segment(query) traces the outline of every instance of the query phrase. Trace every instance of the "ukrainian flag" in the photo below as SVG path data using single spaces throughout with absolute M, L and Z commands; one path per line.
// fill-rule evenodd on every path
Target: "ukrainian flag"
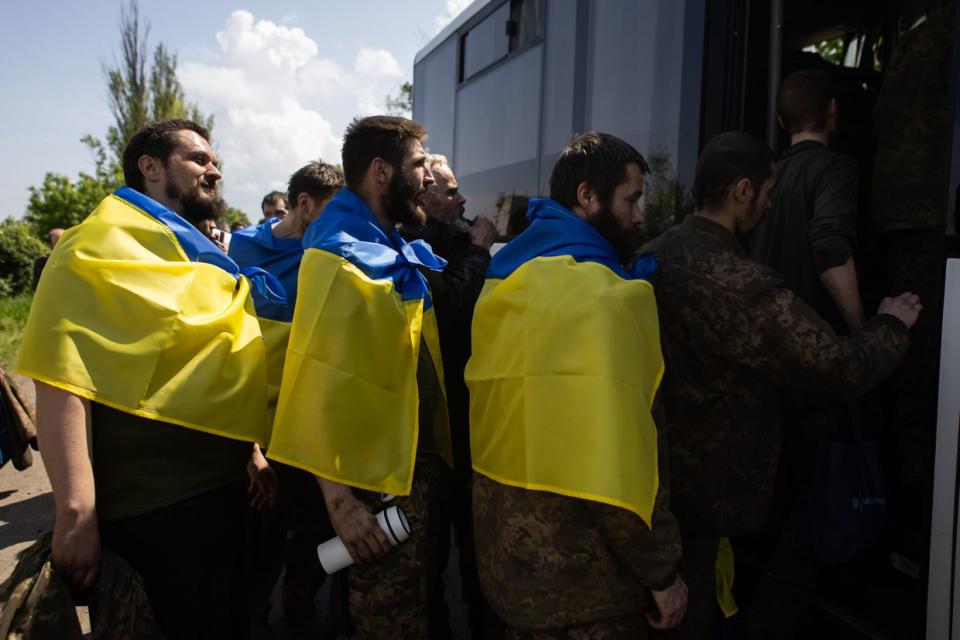
M 325 208 L 322 216 L 309 227 L 303 242 L 305 249 L 299 276 L 298 296 L 285 363 L 276 417 L 267 457 L 339 483 L 373 491 L 403 495 L 410 493 L 419 436 L 417 370 L 421 340 L 427 348 L 441 385 L 443 377 L 436 322 L 425 277 L 417 269 L 441 270 L 446 264 L 422 241 L 406 243 L 395 229 L 387 235 L 363 200 L 349 189 L 342 189 Z M 433 440 L 449 463 L 449 430 L 445 403 L 440 402 L 433 420 Z
M 278 298 L 279 283 L 259 270 L 243 270 L 180 216 L 140 193 L 125 186 L 104 200 L 83 223 L 66 231 L 47 262 L 27 322 L 17 368 L 21 374 L 122 411 L 222 436 L 249 441 L 263 441 L 268 433 L 264 345 L 250 295 L 252 288 Z
M 286 300 L 280 303 L 267 296 L 254 291 L 253 298 L 266 348 L 267 369 L 268 423 L 273 424 L 290 332 L 297 291 L 297 281 L 303 253 L 303 246 L 301 238 L 279 238 L 274 236 L 272 227 L 280 219 L 274 218 L 255 227 L 248 227 L 233 233 L 228 255 L 242 267 L 259 267 L 276 277 L 283 289 Z M 267 445 L 266 439 L 259 444 Z
M 651 255 L 640 259 L 631 273 L 622 268 L 614 248 L 594 227 L 553 200 L 534 199 L 527 214 L 532 226 L 494 255 L 472 324 L 472 356 L 464 373 L 470 390 L 472 459 L 475 471 L 503 484 L 605 503 L 633 511 L 649 525 L 658 488 L 657 432 L 650 410 L 664 371 L 654 290 L 648 279 L 657 266 Z

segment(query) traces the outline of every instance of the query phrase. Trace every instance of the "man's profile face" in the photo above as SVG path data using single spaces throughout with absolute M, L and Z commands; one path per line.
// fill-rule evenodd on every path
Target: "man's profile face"
M 275 202 L 271 203 L 262 204 L 262 212 L 265 219 L 277 218 L 282 219 L 289 213 L 289 206 L 286 200 L 282 198 L 278 198 Z
M 428 216 L 442 222 L 449 224 L 454 222 L 463 216 L 465 199 L 459 191 L 458 184 L 455 177 L 448 166 L 444 165 L 434 169 L 432 173 L 435 183 L 421 199 L 421 203 Z
M 394 222 L 415 227 L 422 226 L 426 221 L 426 214 L 417 203 L 435 181 L 427 165 L 427 157 L 419 140 L 409 140 L 399 167 L 395 168 L 386 192 L 383 196 L 383 206 L 388 217 Z
M 633 255 L 638 247 L 641 229 L 644 219 L 641 204 L 643 192 L 643 174 L 638 163 L 629 163 L 626 167 L 626 180 L 615 188 L 608 202 L 600 202 L 590 217 L 590 221 L 614 247 L 624 262 Z
M 180 203 L 180 214 L 194 224 L 206 218 L 216 218 L 224 211 L 225 205 L 219 193 L 221 175 L 217 166 L 217 156 L 208 141 L 194 131 L 182 130 L 176 133 L 179 143 L 164 163 L 164 191 L 167 198 Z

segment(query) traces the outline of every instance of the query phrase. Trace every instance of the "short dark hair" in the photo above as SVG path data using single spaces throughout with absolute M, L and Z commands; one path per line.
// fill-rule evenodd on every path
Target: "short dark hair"
M 261 208 L 269 204 L 276 204 L 280 200 L 284 200 L 288 205 L 289 203 L 287 193 L 279 191 L 274 190 L 265 195 L 261 203 Z
M 305 193 L 319 200 L 323 200 L 335 194 L 345 183 L 343 173 L 338 167 L 322 162 L 312 161 L 299 169 L 290 177 L 287 191 L 289 198 L 288 204 L 295 207 L 300 194 Z
M 132 136 L 123 151 L 122 164 L 125 184 L 141 193 L 145 191 L 145 180 L 138 164 L 140 158 L 145 155 L 157 158 L 165 164 L 179 143 L 176 133 L 183 130 L 193 131 L 209 142 L 210 134 L 206 128 L 192 121 L 183 119 L 170 119 L 148 122 L 136 133 Z
M 578 203 L 577 190 L 581 182 L 585 182 L 595 191 L 602 202 L 609 202 L 614 190 L 626 180 L 627 165 L 633 163 L 638 165 L 642 173 L 646 174 L 650 172 L 649 166 L 641 154 L 630 144 L 610 134 L 591 132 L 574 137 L 561 153 L 553 168 L 549 183 L 551 198 L 571 210 Z
M 779 116 L 786 131 L 792 134 L 804 131 L 824 131 L 827 125 L 827 112 L 831 101 L 837 97 L 835 84 L 828 73 L 819 69 L 807 69 L 791 73 L 780 85 L 777 102 Z
M 730 187 L 744 178 L 748 178 L 758 192 L 764 181 L 772 175 L 775 156 L 772 150 L 761 140 L 755 136 L 743 132 L 733 131 L 719 134 L 708 142 L 704 148 L 697 163 L 694 184 L 694 193 L 696 208 L 701 209 L 707 207 L 721 206 L 724 202 Z
M 368 168 L 375 158 L 380 157 L 394 167 L 399 167 L 402 161 L 406 143 L 410 140 L 426 141 L 427 132 L 419 123 L 405 118 L 393 116 L 372 116 L 361 119 L 354 119 L 347 128 L 344 137 L 342 151 L 342 162 L 346 185 L 355 190 L 359 187 Z

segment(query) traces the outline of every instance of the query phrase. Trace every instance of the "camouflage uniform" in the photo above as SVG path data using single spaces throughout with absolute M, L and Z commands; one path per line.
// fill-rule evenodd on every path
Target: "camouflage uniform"
M 662 267 L 656 281 L 662 340 L 667 371 L 662 390 L 667 418 L 671 472 L 672 508 L 683 532 L 684 560 L 680 569 L 690 588 L 688 613 L 683 623 L 668 635 L 680 638 L 709 638 L 714 620 L 713 566 L 719 537 L 756 530 L 765 521 L 779 457 L 782 392 L 788 390 L 799 393 L 855 396 L 868 390 L 892 371 L 909 348 L 909 331 L 897 318 L 881 315 L 867 322 L 862 332 L 852 339 L 841 338 L 792 292 L 784 288 L 776 272 L 749 260 L 735 237 L 721 225 L 700 216 L 688 216 L 684 222 L 643 247 L 656 254 Z
M 18 554 L 18 562 L 11 575 L 0 587 L 0 639 L 54 638 L 61 640 L 81 640 L 82 634 L 71 589 L 51 564 L 52 534 L 46 533 L 32 545 Z M 140 576 L 122 559 L 105 549 L 101 557 L 96 581 L 86 594 L 91 608 L 92 636 L 94 640 L 113 638 L 127 638 L 141 640 L 162 640 L 164 636 L 160 633 Z
M 681 551 L 676 520 L 667 508 L 666 460 L 661 458 L 662 480 L 653 515 L 651 530 L 638 516 L 626 510 L 601 503 L 504 485 L 477 473 L 474 477 L 474 522 L 480 578 L 486 598 L 509 627 L 507 638 L 646 638 L 647 628 L 645 612 L 654 606 L 648 591 L 665 589 L 674 582 Z
M 385 502 L 378 493 L 355 490 L 355 495 L 376 513 L 393 505 L 401 508 L 411 528 L 411 537 L 372 563 L 355 565 L 350 568 L 349 579 L 350 586 L 349 603 L 352 620 L 361 638 L 368 640 L 393 639 L 415 640 L 428 638 L 429 599 L 427 586 L 428 564 L 435 561 L 430 551 L 436 546 L 432 521 L 436 516 L 436 480 L 440 463 L 432 436 L 432 419 L 437 413 L 437 403 L 445 402 L 440 384 L 426 345 L 421 341 L 417 374 L 420 428 L 411 493 L 407 496 L 397 496 Z
M 919 561 L 927 544 L 915 522 L 925 518 L 932 464 L 933 438 L 936 423 L 938 342 L 935 302 L 940 297 L 947 182 L 945 157 L 951 137 L 950 92 L 953 52 L 955 7 L 951 4 L 929 12 L 926 21 L 901 36 L 892 55 L 875 106 L 874 119 L 877 141 L 868 228 L 875 233 L 882 256 L 877 271 L 886 273 L 883 295 L 916 292 L 927 308 L 913 329 L 914 345 L 895 377 L 896 384 L 891 393 L 889 449 L 897 452 L 890 506 L 899 549 Z

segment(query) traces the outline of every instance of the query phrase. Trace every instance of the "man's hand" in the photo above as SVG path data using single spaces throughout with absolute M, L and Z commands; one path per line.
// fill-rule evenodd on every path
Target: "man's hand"
M 322 488 L 330 519 L 335 531 L 342 541 L 355 562 L 362 563 L 372 562 L 389 551 L 391 546 L 370 508 L 364 504 L 354 496 L 350 487 L 323 479 L 318 479 Z
M 252 507 L 260 511 L 271 510 L 275 507 L 279 491 L 279 483 L 275 472 L 269 465 L 258 445 L 254 443 L 250 459 L 247 466 L 247 471 L 249 479 L 249 495 Z
M 101 546 L 96 515 L 91 509 L 82 512 L 56 513 L 52 542 L 52 562 L 55 569 L 80 592 L 86 591 L 94 582 L 98 571 L 101 552 Z
M 895 297 L 884 298 L 878 307 L 877 314 L 886 314 L 891 315 L 899 319 L 909 328 L 915 324 L 919 315 L 923 308 L 918 295 L 907 292 Z
M 647 614 L 648 621 L 652 628 L 661 630 L 672 628 L 681 622 L 687 608 L 688 591 L 686 584 L 678 574 L 673 584 L 665 590 L 659 591 L 652 591 L 653 598 L 658 610 L 658 615 L 652 614 Z
M 498 233 L 494 224 L 486 217 L 482 215 L 476 215 L 469 230 L 469 235 L 471 243 L 475 245 L 489 250 L 496 240 Z

